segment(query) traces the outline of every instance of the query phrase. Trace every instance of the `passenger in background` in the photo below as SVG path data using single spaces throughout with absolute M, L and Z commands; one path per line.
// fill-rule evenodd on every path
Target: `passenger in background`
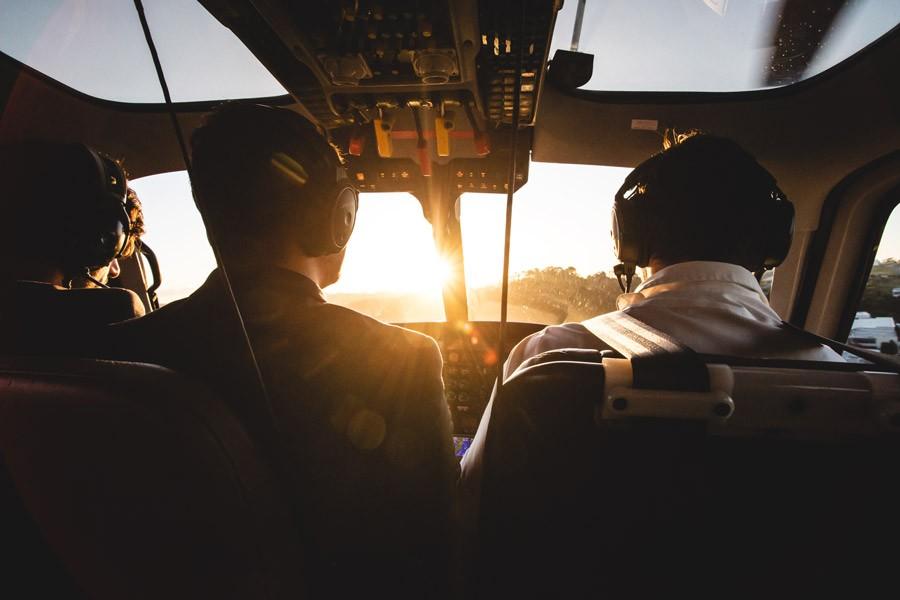
M 71 281 L 72 288 L 102 288 L 107 286 L 111 280 L 117 279 L 121 271 L 119 258 L 124 259 L 134 255 L 140 246 L 140 239 L 144 232 L 144 223 L 141 203 L 134 189 L 128 188 L 125 207 L 130 221 L 130 233 L 119 256 L 106 265 L 90 270 L 85 274 L 75 273 Z
M 144 314 L 143 306 L 135 293 L 124 289 L 73 289 L 97 285 L 89 279 L 105 280 L 118 272 L 117 259 L 132 254 L 143 230 L 139 204 L 135 198 L 128 204 L 126 175 L 115 161 L 82 144 L 30 141 L 0 145 L 0 179 L 4 187 L 0 213 L 0 344 L 3 352 L 15 354 L 52 353 L 63 351 L 64 342 L 79 338 L 79 333 Z
M 139 319 L 111 327 L 106 345 L 113 356 L 162 364 L 199 376 L 221 392 L 257 440 L 288 474 L 308 563 L 306 570 L 314 597 L 436 597 L 448 595 L 453 568 L 455 509 L 453 494 L 458 468 L 452 446 L 449 410 L 443 398 L 440 352 L 433 339 L 327 302 L 321 290 L 339 279 L 346 244 L 355 224 L 358 199 L 335 150 L 311 123 L 287 109 L 235 104 L 218 109 L 192 136 L 193 188 L 210 237 L 217 241 L 267 392 L 269 407 L 257 384 L 247 346 L 221 271 L 216 269 L 194 294 Z

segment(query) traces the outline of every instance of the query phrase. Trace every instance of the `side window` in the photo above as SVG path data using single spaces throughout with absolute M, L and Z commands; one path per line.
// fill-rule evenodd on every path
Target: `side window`
M 204 226 L 194 203 L 187 172 L 182 171 L 143 177 L 129 182 L 141 201 L 144 218 L 145 233 L 142 238 L 155 252 L 159 261 L 162 275 L 162 284 L 157 293 L 161 305 L 188 296 L 203 283 L 216 264 L 212 250 L 208 243 Z
M 873 265 L 853 321 L 847 343 L 855 346 L 888 354 L 898 354 L 898 334 L 900 334 L 900 317 L 900 208 L 895 207 L 888 220 L 881 238 Z
M 766 297 L 770 299 L 771 291 L 774 279 L 774 269 L 769 269 L 764 272 L 760 280 L 760 285 Z

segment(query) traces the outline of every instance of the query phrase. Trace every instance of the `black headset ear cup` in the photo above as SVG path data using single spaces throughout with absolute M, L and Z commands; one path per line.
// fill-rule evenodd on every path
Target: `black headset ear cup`
M 330 217 L 330 233 L 331 253 L 339 252 L 346 246 L 355 227 L 356 218 L 358 207 L 358 192 L 345 180 L 338 183 L 337 190 Z
M 628 179 L 622 187 L 617 194 L 613 206 L 611 218 L 614 251 L 618 259 L 623 263 L 644 267 L 649 264 L 649 238 L 651 234 L 648 230 L 649 225 L 654 216 L 643 208 L 648 204 L 644 194 L 633 191 L 634 187 Z
M 629 202 L 626 200 L 621 202 L 617 201 L 614 203 L 611 216 L 611 234 L 614 247 L 614 251 L 619 261 L 623 263 L 633 264 L 637 264 L 640 258 L 640 253 L 634 233 L 631 229 L 632 220 L 629 216 L 630 210 Z
M 107 265 L 121 254 L 128 239 L 128 220 L 126 211 L 113 205 L 85 211 L 71 222 L 71 256 L 68 262 L 76 269 L 93 269 Z
M 791 246 L 794 231 L 795 211 L 793 204 L 780 194 L 769 206 L 767 217 L 764 221 L 764 233 L 765 244 L 761 267 L 766 269 L 773 268 L 781 264 L 786 258 Z
M 70 268 L 78 270 L 98 268 L 107 265 L 124 250 L 129 236 L 131 224 L 126 206 L 127 194 L 127 183 L 125 175 L 118 163 L 86 146 L 82 146 L 96 169 L 96 188 L 91 191 L 85 191 L 85 199 L 74 207 L 68 230 L 65 254 L 62 261 Z
M 323 200 L 315 205 L 301 211 L 297 216 L 302 219 L 300 238 L 303 251 L 310 256 L 321 256 L 339 253 L 346 245 L 355 227 L 358 204 L 358 192 L 348 179 L 341 177 L 336 182 L 313 193 Z
M 637 167 L 628 175 L 616 194 L 612 211 L 613 231 L 613 240 L 617 257 L 623 263 L 644 267 L 648 266 L 652 251 L 652 242 L 657 229 L 654 225 L 660 220 L 658 195 L 663 187 L 660 182 L 660 171 L 663 153 L 652 156 Z

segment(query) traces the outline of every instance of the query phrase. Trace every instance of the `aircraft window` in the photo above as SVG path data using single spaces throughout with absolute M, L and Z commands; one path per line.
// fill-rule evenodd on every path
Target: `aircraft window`
M 874 262 L 853 321 L 847 343 L 855 346 L 888 354 L 898 354 L 898 334 L 900 334 L 900 317 L 900 210 L 895 208 L 887 221 Z M 844 357 L 849 360 L 861 360 L 846 353 Z
M 214 255 L 208 243 L 201 217 L 195 206 L 186 171 L 144 177 L 128 182 L 141 200 L 146 232 L 142 238 L 155 252 L 159 260 L 162 276 L 162 284 L 157 293 L 161 305 L 187 296 L 200 286 L 216 265 Z
M 424 217 L 419 201 L 409 193 L 361 193 L 356 227 L 348 245 L 340 281 L 326 289 L 328 300 L 388 322 L 445 321 L 445 316 L 442 298 L 442 286 L 450 271 L 449 266 L 439 256 L 434 244 L 431 227 Z
M 515 194 L 512 226 L 508 315 L 510 321 L 553 323 L 582 320 L 615 309 L 615 299 L 621 291 L 611 273 L 616 261 L 610 239 L 610 214 L 614 196 L 630 169 L 601 166 L 531 162 L 528 182 Z M 503 238 L 506 196 L 498 194 L 465 193 L 460 199 L 460 203 L 469 315 L 471 320 L 499 320 L 503 256 Z
M 0 51 L 80 92 L 103 99 L 125 102 L 156 103 L 164 101 L 154 68 L 133 3 L 114 0 L 85 2 L 81 0 L 40 1 L 0 0 Z M 275 96 L 285 94 L 285 90 L 234 35 L 194 0 L 155 0 L 146 4 L 146 13 L 174 101 L 178 102 Z
M 329 301 L 351 308 L 387 322 L 440 321 L 445 320 L 441 292 L 443 280 L 449 273 L 447 266 L 439 258 L 432 239 L 431 227 L 423 216 L 420 203 L 411 195 L 402 193 L 382 194 L 361 194 L 357 225 L 348 246 L 340 281 L 325 290 Z M 146 232 L 143 238 L 158 255 L 164 282 L 158 292 L 161 304 L 185 297 L 201 285 L 215 265 L 215 260 L 207 239 L 202 220 L 194 204 L 186 171 L 144 177 L 130 182 L 142 201 Z
M 766 298 L 770 298 L 772 286 L 774 281 L 774 269 L 770 269 L 765 271 L 760 279 L 760 285 L 762 290 L 766 297 Z
M 655 0 L 640 2 L 629 0 L 604 0 L 586 2 L 578 50 L 594 55 L 593 76 L 583 89 L 613 91 L 699 91 L 722 92 L 762 89 L 792 84 L 820 73 L 843 61 L 894 28 L 900 20 L 900 2 L 879 0 Z M 558 15 L 551 47 L 551 57 L 556 49 L 570 50 L 579 1 L 566 2 Z

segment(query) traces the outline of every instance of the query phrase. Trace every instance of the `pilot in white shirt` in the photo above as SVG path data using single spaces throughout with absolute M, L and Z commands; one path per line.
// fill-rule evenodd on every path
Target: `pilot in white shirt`
M 793 234 L 794 208 L 778 187 L 774 177 L 745 150 L 729 139 L 701 134 L 684 139 L 645 161 L 631 172 L 617 193 L 612 214 L 612 236 L 623 274 L 633 274 L 636 267 L 649 267 L 652 275 L 632 293 L 623 293 L 617 300 L 618 310 L 666 334 L 697 353 L 745 358 L 770 358 L 821 361 L 842 361 L 839 354 L 797 331 L 784 327 L 781 319 L 770 306 L 754 274 L 779 265 L 787 255 Z M 611 348 L 578 322 L 549 327 L 522 340 L 512 351 L 504 367 L 504 380 L 535 362 L 544 351 L 572 348 L 606 350 Z M 474 540 L 478 517 L 485 441 L 493 403 L 491 399 L 462 464 L 459 493 L 466 544 Z M 630 289 L 630 275 L 623 289 Z
M 642 163 L 628 175 L 616 195 L 612 215 L 612 238 L 623 273 L 634 273 L 635 267 L 649 267 L 652 275 L 632 293 L 625 293 L 617 299 L 618 310 L 664 333 L 698 353 L 746 358 L 770 358 L 818 361 L 842 361 L 836 352 L 785 326 L 770 306 L 754 274 L 779 265 L 785 258 L 792 242 L 794 209 L 771 175 L 754 157 L 732 140 L 698 133 L 682 139 Z M 514 348 L 503 371 L 507 378 L 528 359 L 548 350 L 568 348 L 608 349 L 581 324 L 566 324 L 546 329 L 523 340 Z
M 770 306 L 756 278 L 744 267 L 723 262 L 705 261 L 687 261 L 664 267 L 643 282 L 634 292 L 620 295 L 617 300 L 617 309 L 667 334 L 698 353 L 749 358 L 773 358 L 818 361 L 842 361 L 840 354 L 782 327 L 782 320 Z M 512 351 L 504 367 L 504 379 L 508 378 L 530 358 L 550 350 L 570 348 L 609 349 L 606 345 L 578 322 L 549 327 L 522 340 Z

